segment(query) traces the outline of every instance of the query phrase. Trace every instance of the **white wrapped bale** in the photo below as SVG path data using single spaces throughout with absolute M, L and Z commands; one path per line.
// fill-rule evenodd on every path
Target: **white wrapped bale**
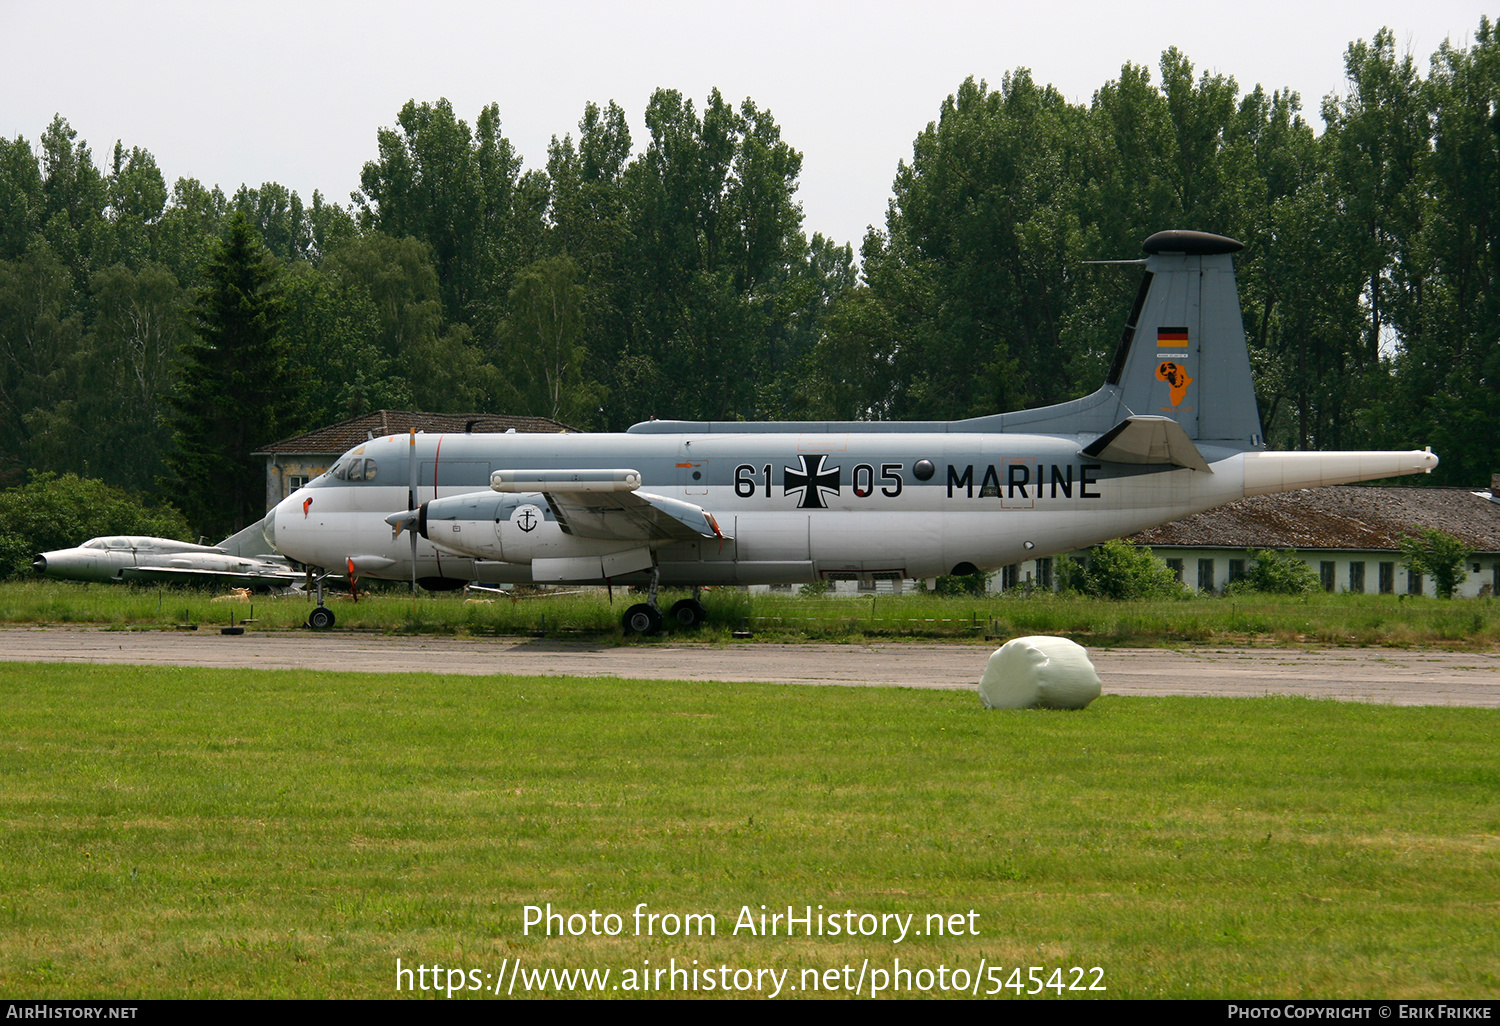
M 1046 636 L 1029 636 L 1011 640 L 991 655 L 980 681 L 979 694 L 985 707 L 1005 709 L 1037 708 L 1082 709 L 1101 694 L 1101 681 L 1084 648 L 1065 638 Z

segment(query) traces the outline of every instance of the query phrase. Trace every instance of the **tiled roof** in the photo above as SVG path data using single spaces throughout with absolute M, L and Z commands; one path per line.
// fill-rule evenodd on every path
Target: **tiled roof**
M 512 429 L 520 433 L 553 433 L 570 432 L 576 429 L 547 418 L 482 414 L 444 414 L 388 410 L 378 411 L 269 445 L 258 451 L 255 455 L 282 454 L 342 453 L 367 438 L 408 432 L 413 428 L 425 433 L 503 433 Z
M 1435 528 L 1454 536 L 1476 552 L 1500 552 L 1500 503 L 1460 488 L 1331 486 L 1249 498 L 1136 534 L 1129 540 L 1151 546 L 1276 549 L 1347 549 L 1399 551 L 1401 537 L 1418 529 Z

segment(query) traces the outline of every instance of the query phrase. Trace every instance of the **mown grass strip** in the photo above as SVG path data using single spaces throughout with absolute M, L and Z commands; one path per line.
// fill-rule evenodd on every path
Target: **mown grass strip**
M 1454 600 L 1388 595 L 1265 596 L 1144 601 L 1103 601 L 1045 594 L 947 598 L 922 592 L 852 599 L 747 593 L 729 589 L 703 593 L 711 621 L 693 636 L 725 642 L 732 632 L 746 627 L 765 640 L 970 639 L 1052 633 L 1093 645 L 1277 644 L 1427 646 L 1484 651 L 1500 644 L 1500 604 L 1493 598 Z M 469 601 L 454 593 L 409 596 L 397 589 L 368 593 L 355 603 L 344 594 L 330 596 L 340 629 L 488 636 L 548 634 L 620 639 L 620 615 L 635 598 L 620 592 L 612 604 L 601 590 L 517 600 L 497 595 Z M 253 616 L 255 630 L 295 629 L 304 623 L 313 604 L 307 596 L 257 597 L 250 601 L 227 601 L 206 592 L 28 580 L 0 585 L 0 623 L 94 624 L 129 629 L 166 629 L 187 621 L 212 629 Z M 664 608 L 680 594 L 665 592 Z
M 562 968 L 684 963 L 816 970 L 900 958 L 905 966 L 1104 966 L 1109 996 L 1493 997 L 1500 989 L 1494 922 L 1500 903 L 1497 711 L 1384 707 L 1294 699 L 1102 699 L 1082 713 L 982 711 L 973 694 L 895 689 L 690 684 L 596 679 L 266 672 L 0 664 L 0 987 L 9 997 L 395 996 L 395 961 L 494 971 L 503 957 Z M 876 913 L 978 913 L 979 936 L 889 939 L 731 935 L 740 908 L 818 907 Z M 716 937 L 525 937 L 522 907 L 549 903 L 563 911 L 714 913 Z

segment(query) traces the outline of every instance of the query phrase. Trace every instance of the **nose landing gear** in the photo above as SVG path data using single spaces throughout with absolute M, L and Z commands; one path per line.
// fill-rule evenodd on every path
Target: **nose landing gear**
M 317 605 L 309 615 L 307 621 L 307 626 L 314 630 L 325 630 L 333 627 L 336 621 L 336 617 L 333 611 L 324 604 L 324 582 L 330 574 L 326 572 L 320 572 L 314 578 L 316 587 Z

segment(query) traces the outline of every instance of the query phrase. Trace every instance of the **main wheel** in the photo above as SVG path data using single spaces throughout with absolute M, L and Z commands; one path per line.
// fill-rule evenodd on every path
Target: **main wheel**
M 323 630 L 333 627 L 336 621 L 334 612 L 325 606 L 317 606 L 309 615 L 307 622 L 309 627 L 315 630 Z
M 695 628 L 704 622 L 707 615 L 705 607 L 698 600 L 688 598 L 678 601 L 670 608 L 669 615 L 672 621 L 678 626 L 685 629 Z
M 652 636 L 660 632 L 663 622 L 663 618 L 660 612 L 647 604 L 635 604 L 627 610 L 622 619 L 622 625 L 626 634 L 640 634 L 646 636 Z

